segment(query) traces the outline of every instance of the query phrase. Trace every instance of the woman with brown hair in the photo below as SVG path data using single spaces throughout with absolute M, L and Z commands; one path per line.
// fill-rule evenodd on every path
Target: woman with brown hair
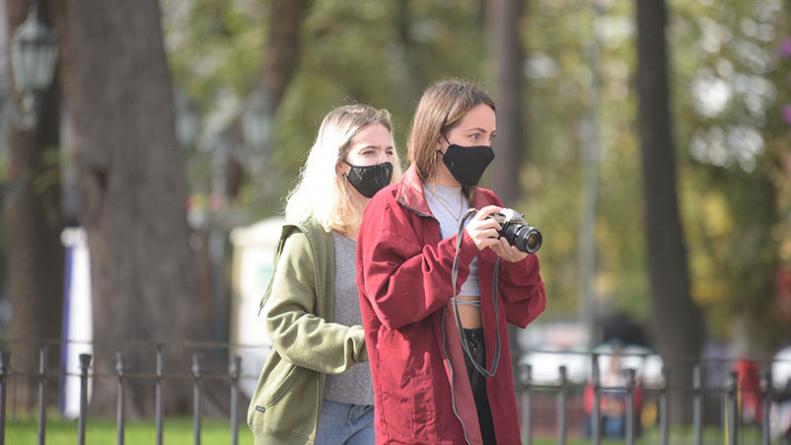
M 490 216 L 502 210 L 502 203 L 495 193 L 476 185 L 494 156 L 492 145 L 496 134 L 495 105 L 486 93 L 469 82 L 448 79 L 428 87 L 418 105 L 407 142 L 411 165 L 399 182 L 384 189 L 371 200 L 363 216 L 357 249 L 357 276 L 363 321 L 374 386 L 377 443 L 386 444 L 481 444 L 521 444 L 507 326 L 507 321 L 523 328 L 545 309 L 545 292 L 536 255 L 528 255 L 499 237 L 500 224 Z

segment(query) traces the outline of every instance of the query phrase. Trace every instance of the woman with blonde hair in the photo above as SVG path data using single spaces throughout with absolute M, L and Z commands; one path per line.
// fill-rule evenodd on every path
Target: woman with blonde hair
M 537 256 L 518 249 L 499 236 L 500 224 L 491 216 L 502 211 L 502 203 L 495 193 L 476 185 L 494 156 L 493 143 L 496 131 L 495 105 L 486 93 L 468 81 L 448 80 L 431 85 L 424 93 L 415 112 L 408 142 L 411 165 L 400 181 L 377 194 L 365 210 L 357 247 L 358 288 L 375 393 L 377 444 L 517 444 L 521 441 L 508 335 L 507 321 L 523 328 L 544 310 L 546 298 Z
M 287 199 L 286 217 L 277 251 L 273 275 L 261 303 L 273 349 L 263 368 L 248 411 L 248 423 L 254 435 L 256 444 L 374 444 L 373 419 L 373 393 L 355 279 L 355 248 L 362 212 L 369 199 L 382 188 L 400 177 L 399 161 L 394 145 L 389 112 L 364 105 L 350 105 L 337 108 L 325 116 L 301 173 L 300 180 Z

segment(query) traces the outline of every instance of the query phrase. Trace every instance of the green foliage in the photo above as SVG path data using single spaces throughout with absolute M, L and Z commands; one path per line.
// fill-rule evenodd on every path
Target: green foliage
M 779 2 L 767 0 L 677 0 L 669 2 L 668 30 L 671 77 L 671 101 L 678 166 L 680 200 L 689 257 L 693 297 L 705 309 L 711 334 L 724 339 L 734 318 L 754 320 L 756 339 L 769 346 L 790 335 L 774 311 L 773 280 L 778 264 L 791 261 L 791 231 L 787 223 L 791 200 L 791 187 L 782 166 L 788 149 L 787 127 L 780 118 L 780 98 L 788 96 L 788 63 L 775 61 L 775 47 L 788 20 L 775 10 Z M 598 116 L 601 140 L 596 228 L 597 264 L 595 287 L 600 306 L 630 312 L 636 319 L 646 319 L 649 313 L 639 142 L 636 132 L 636 36 L 633 1 L 603 0 L 596 20 L 590 3 L 577 0 L 537 0 L 527 1 L 522 36 L 529 57 L 525 62 L 528 148 L 522 175 L 523 199 L 509 205 L 522 209 L 544 233 L 547 241 L 540 255 L 550 301 L 546 319 L 576 317 L 579 302 L 578 252 L 583 183 L 582 136 L 580 131 L 595 84 L 589 52 L 594 34 L 599 42 L 598 74 L 600 78 Z M 253 213 L 262 216 L 282 209 L 281 199 L 292 186 L 324 113 L 343 103 L 362 102 L 389 109 L 393 115 L 397 148 L 406 160 L 405 139 L 417 99 L 427 83 L 449 76 L 469 78 L 492 90 L 494 70 L 483 1 L 315 0 L 303 25 L 301 62 L 278 109 L 273 150 L 266 174 L 281 178 L 267 192 L 268 202 L 254 199 L 264 193 L 248 181 L 240 202 L 251 203 Z M 177 89 L 188 92 L 206 119 L 228 96 L 241 103 L 259 79 L 270 3 L 260 0 L 163 0 L 169 56 Z M 193 191 L 205 191 L 209 169 L 206 153 L 189 151 Z M 701 103 L 701 88 L 716 92 L 724 86 L 731 92 L 724 105 Z M 725 158 L 711 142 L 725 133 Z M 743 150 L 756 142 L 759 149 Z
M 456 2 L 452 5 L 439 1 L 415 2 L 387 2 L 336 0 L 315 3 L 304 25 L 303 55 L 299 72 L 294 78 L 278 113 L 277 140 L 274 164 L 285 169 L 284 178 L 294 178 L 310 147 L 321 119 L 328 111 L 342 104 L 358 102 L 389 109 L 394 119 L 396 144 L 402 159 L 406 159 L 405 141 L 411 116 L 421 91 L 429 82 L 443 77 L 452 76 L 480 79 L 486 67 L 483 51 L 485 36 L 473 13 L 476 1 Z M 282 195 L 293 183 L 288 181 L 283 184 Z M 400 16 L 406 29 L 398 29 Z
M 729 327 L 735 318 L 747 321 L 755 345 L 774 347 L 789 336 L 788 321 L 775 311 L 776 291 L 774 281 L 780 262 L 781 233 L 788 230 L 780 208 L 790 202 L 779 193 L 787 179 L 777 173 L 787 151 L 787 125 L 781 121 L 781 97 L 788 97 L 788 85 L 783 80 L 789 70 L 776 57 L 776 44 L 786 36 L 780 3 L 769 1 L 722 1 L 718 2 L 679 2 L 675 3 L 674 43 L 676 118 L 682 177 L 681 185 L 693 283 L 693 295 L 707 312 L 712 336 L 723 338 L 730 334 Z M 709 92 L 709 105 L 695 90 L 696 85 Z M 783 144 L 775 143 L 778 133 L 783 134 Z
M 586 142 L 580 130 L 588 114 L 587 107 L 592 96 L 594 74 L 589 52 L 593 43 L 595 26 L 598 46 L 599 105 L 596 110 L 601 136 L 598 170 L 599 184 L 595 239 L 597 246 L 597 272 L 595 288 L 600 305 L 627 311 L 639 319 L 646 317 L 647 303 L 647 287 L 641 224 L 642 212 L 638 141 L 633 131 L 637 99 L 629 84 L 634 71 L 634 53 L 631 5 L 627 2 L 610 2 L 594 21 L 594 12 L 587 3 L 571 1 L 531 1 L 528 12 L 526 44 L 533 61 L 540 64 L 530 79 L 527 100 L 530 112 L 529 157 L 525 178 L 528 192 L 525 207 L 546 232 L 548 243 L 542 254 L 543 273 L 551 294 L 550 316 L 573 313 L 580 304 L 578 266 L 578 234 L 581 217 L 582 175 L 583 171 L 582 148 Z
M 260 75 L 265 39 L 263 24 L 265 19 L 263 5 L 267 2 L 232 2 L 213 0 L 196 0 L 185 2 L 170 0 L 163 0 L 163 10 L 167 21 L 166 34 L 170 64 L 176 84 L 184 88 L 204 111 L 214 107 L 217 93 L 228 88 L 241 95 L 250 90 Z

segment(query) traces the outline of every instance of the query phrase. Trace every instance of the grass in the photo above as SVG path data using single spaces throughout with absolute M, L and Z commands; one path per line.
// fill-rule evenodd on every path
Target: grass
M 165 420 L 163 444 L 168 445 L 195 445 L 192 418 L 169 418 Z M 23 420 L 8 421 L 6 425 L 6 443 L 12 445 L 37 445 L 37 422 L 35 417 Z M 73 445 L 77 443 L 77 422 L 53 418 L 47 421 L 46 441 L 47 445 Z M 114 420 L 106 419 L 89 419 L 87 425 L 86 445 L 111 445 L 117 443 L 115 424 Z M 203 419 L 201 432 L 202 444 L 209 445 L 230 445 L 230 429 L 227 419 Z M 126 426 L 125 443 L 131 445 L 155 444 L 155 428 L 154 421 L 128 421 Z M 726 445 L 721 429 L 708 427 L 704 434 L 704 445 Z M 690 430 L 675 430 L 671 432 L 670 444 L 675 445 L 695 444 Z M 751 445 L 760 444 L 760 432 L 753 428 L 746 428 L 740 432 L 740 444 Z M 659 445 L 659 436 L 657 430 L 651 430 L 642 435 L 636 442 L 639 445 Z M 239 445 L 253 445 L 253 438 L 245 424 L 239 424 Z M 556 445 L 558 440 L 552 436 L 533 439 L 533 445 Z M 584 439 L 571 437 L 566 441 L 566 445 L 586 445 L 591 443 L 590 439 Z M 602 445 L 613 445 L 626 443 L 623 439 L 602 441 Z
M 163 445 L 194 445 L 193 424 L 192 418 L 169 418 L 165 420 L 163 431 Z M 78 435 L 78 421 L 51 419 L 46 424 L 46 445 L 73 445 L 77 443 Z M 12 445 L 33 445 L 38 443 L 38 427 L 36 418 L 27 420 L 9 421 L 6 426 L 6 443 Z M 86 428 L 86 445 L 111 445 L 117 443 L 115 421 L 104 419 L 89 419 Z M 230 445 L 231 438 L 229 421 L 221 419 L 202 419 L 201 438 L 204 445 Z M 131 445 L 155 444 L 155 425 L 153 421 L 131 421 L 126 423 L 125 432 L 125 443 Z M 239 424 L 239 445 L 253 445 L 252 435 L 246 425 Z

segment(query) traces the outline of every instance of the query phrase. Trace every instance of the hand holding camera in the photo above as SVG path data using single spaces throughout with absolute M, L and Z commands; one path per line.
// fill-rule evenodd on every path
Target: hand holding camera
M 537 252 L 542 244 L 543 238 L 539 230 L 529 224 L 520 213 L 514 210 L 491 205 L 481 209 L 474 215 L 465 229 L 480 251 L 489 246 L 504 260 L 513 262 L 520 261 L 528 254 Z
M 498 233 L 501 228 L 500 224 L 490 216 L 502 210 L 499 206 L 491 205 L 478 210 L 469 222 L 465 228 L 468 234 L 472 239 L 479 251 L 498 244 Z
M 498 234 L 503 238 L 512 246 L 522 252 L 530 254 L 538 251 L 543 243 L 543 238 L 541 233 L 537 228 L 533 227 L 524 219 L 524 215 L 510 208 L 503 208 L 499 212 L 491 214 L 491 218 L 496 220 L 501 227 Z

